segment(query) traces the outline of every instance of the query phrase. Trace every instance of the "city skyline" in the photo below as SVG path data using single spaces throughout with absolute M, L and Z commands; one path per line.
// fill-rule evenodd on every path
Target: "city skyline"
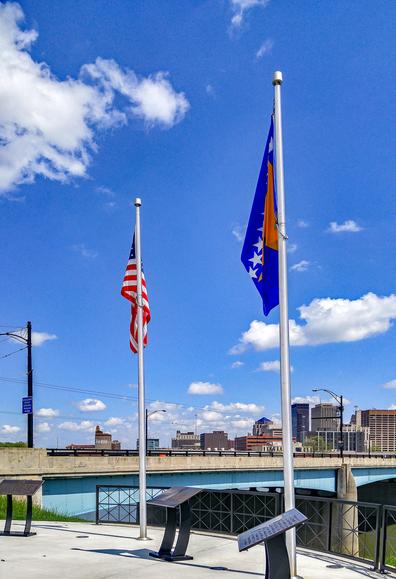
M 393 109 L 386 96 L 394 90 L 390 71 L 395 51 L 391 27 L 394 9 L 384 1 L 374 15 L 365 0 L 342 11 L 333 6 L 287 7 L 270 2 L 237 12 L 232 2 L 143 3 L 138 6 L 122 0 L 107 7 L 105 19 L 98 15 L 92 0 L 80 4 L 54 3 L 48 11 L 46 4 L 28 1 L 0 5 L 0 42 L 8 57 L 0 65 L 0 79 L 7 79 L 12 65 L 16 82 L 2 82 L 0 111 L 3 145 L 0 155 L 0 185 L 2 265 L 0 323 L 7 332 L 33 321 L 36 445 L 51 446 L 89 440 L 98 422 L 124 444 L 136 441 L 137 360 L 128 350 L 129 310 L 120 291 L 134 226 L 133 198 L 142 197 L 142 252 L 152 314 L 146 358 L 147 408 L 168 410 L 151 416 L 149 434 L 168 440 L 176 429 L 225 430 L 231 436 L 245 434 L 254 420 L 264 415 L 279 419 L 279 357 L 277 347 L 278 309 L 264 320 L 261 303 L 239 259 L 265 142 L 272 105 L 272 72 L 278 68 L 284 72 L 283 100 L 292 377 L 293 402 L 320 401 L 311 389 L 324 387 L 346 396 L 346 422 L 355 408 L 396 408 L 396 373 L 393 366 L 396 310 L 394 251 L 396 236 L 390 216 L 395 213 Z M 0 440 L 25 440 L 25 420 L 20 411 L 26 380 L 25 352 L 12 353 L 20 346 L 4 338 L 0 344 L 2 403 L 0 418 Z

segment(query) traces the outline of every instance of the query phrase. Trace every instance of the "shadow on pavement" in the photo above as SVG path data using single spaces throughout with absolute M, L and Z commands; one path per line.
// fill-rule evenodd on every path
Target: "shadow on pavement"
M 181 565 L 187 567 L 194 567 L 209 570 L 219 568 L 218 566 L 212 565 L 206 565 L 188 562 L 176 562 L 178 561 L 169 562 L 159 559 L 154 559 L 149 557 L 150 549 L 144 549 L 131 550 L 125 549 L 91 549 L 73 548 L 71 550 L 119 556 L 130 558 L 141 558 L 162 564 Z M 236 573 L 263 577 L 263 573 L 228 568 L 224 567 L 223 570 L 230 573 Z

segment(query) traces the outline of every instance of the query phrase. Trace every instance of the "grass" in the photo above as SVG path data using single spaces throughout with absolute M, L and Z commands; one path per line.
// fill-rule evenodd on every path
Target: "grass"
M 33 521 L 49 521 L 72 522 L 84 522 L 83 520 L 77 517 L 72 517 L 56 511 L 53 511 L 33 505 Z M 25 520 L 26 514 L 26 503 L 23 501 L 13 499 L 13 520 Z M 0 496 L 0 519 L 6 519 L 6 503 L 7 501 L 5 496 Z

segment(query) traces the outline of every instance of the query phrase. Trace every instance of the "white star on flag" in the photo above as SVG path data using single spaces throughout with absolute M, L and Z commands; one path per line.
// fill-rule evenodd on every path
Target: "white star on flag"
M 249 267 L 249 271 L 248 273 L 251 278 L 256 278 L 257 276 L 257 271 L 255 270 L 251 267 Z
M 253 255 L 254 256 L 247 261 L 253 262 L 252 263 L 253 267 L 255 267 L 260 264 L 261 264 L 262 258 L 258 253 L 257 255 L 254 251 Z
M 260 253 L 262 251 L 263 247 L 263 241 L 261 237 L 259 237 L 258 242 L 255 244 L 253 244 L 253 247 L 257 247 L 258 252 Z

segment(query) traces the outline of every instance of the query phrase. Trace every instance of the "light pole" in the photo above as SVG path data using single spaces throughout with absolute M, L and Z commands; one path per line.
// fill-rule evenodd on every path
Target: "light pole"
M 27 323 L 27 337 L 11 332 L 0 333 L 0 337 L 2 335 L 11 337 L 25 344 L 27 349 L 27 383 L 28 389 L 27 396 L 31 399 L 33 405 L 33 380 L 32 357 L 32 326 L 30 320 Z M 32 408 L 32 412 L 27 413 L 27 444 L 28 448 L 33 448 L 34 444 L 33 433 L 33 406 Z
M 162 412 L 166 413 L 167 411 L 164 409 L 152 410 L 154 411 L 149 412 L 146 407 L 145 416 L 145 439 L 146 445 L 145 443 L 146 457 L 147 455 L 148 432 L 148 421 L 149 417 L 157 413 Z
M 339 444 L 340 456 L 342 460 L 343 458 L 343 415 L 344 408 L 343 401 L 343 395 L 339 395 L 335 393 L 328 389 L 320 388 L 316 388 L 311 391 L 316 392 L 322 391 L 327 393 L 331 395 L 335 399 L 339 406 L 339 416 L 340 420 L 339 437 Z

